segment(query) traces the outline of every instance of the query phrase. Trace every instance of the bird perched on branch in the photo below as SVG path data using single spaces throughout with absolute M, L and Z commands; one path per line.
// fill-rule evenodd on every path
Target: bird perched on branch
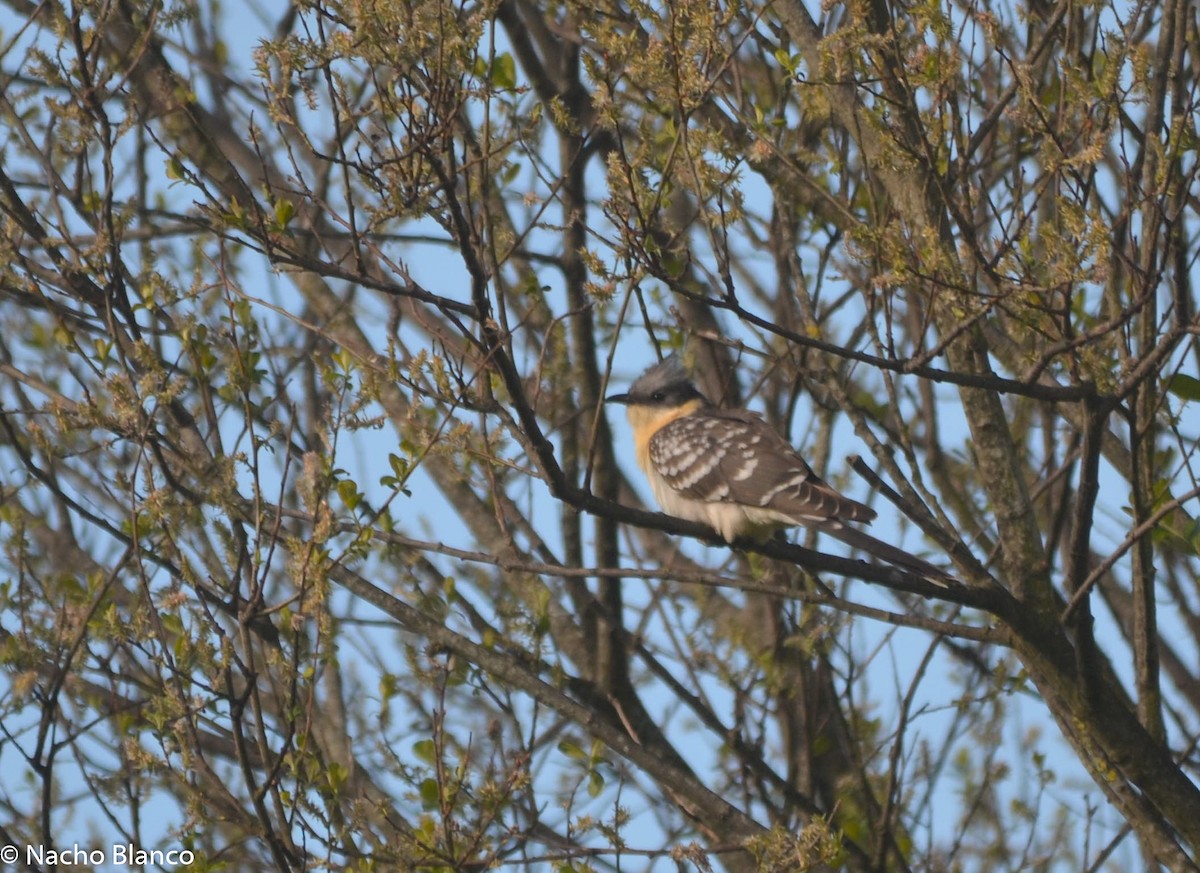
M 838 493 L 815 474 L 800 454 L 757 413 L 742 409 L 722 409 L 713 405 L 698 389 L 677 358 L 673 356 L 652 367 L 632 383 L 628 392 L 607 397 L 606 401 L 625 405 L 634 436 L 638 463 L 647 476 L 657 503 L 669 515 L 707 524 L 729 543 L 743 537 L 762 541 L 779 529 L 797 526 L 815 528 L 892 565 L 942 586 L 952 577 L 927 562 L 850 526 L 848 522 L 870 523 L 876 516 L 874 509 Z

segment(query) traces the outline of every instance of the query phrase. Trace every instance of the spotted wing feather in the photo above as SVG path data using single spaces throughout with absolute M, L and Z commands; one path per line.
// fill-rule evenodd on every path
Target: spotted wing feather
M 820 479 L 797 452 L 756 414 L 737 410 L 709 409 L 671 421 L 650 440 L 650 461 L 671 488 L 690 498 L 707 502 L 731 503 L 771 511 L 800 523 L 843 521 L 869 522 L 877 514 L 869 507 L 840 495 Z

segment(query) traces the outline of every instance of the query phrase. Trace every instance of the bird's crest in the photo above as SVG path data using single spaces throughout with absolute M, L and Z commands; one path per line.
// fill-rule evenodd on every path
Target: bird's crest
M 629 402 L 658 403 L 668 402 L 672 404 L 702 396 L 677 355 L 672 355 L 647 370 L 631 384 L 628 394 Z

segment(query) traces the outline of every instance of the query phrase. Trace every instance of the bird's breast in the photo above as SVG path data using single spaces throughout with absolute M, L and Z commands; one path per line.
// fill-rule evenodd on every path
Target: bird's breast
M 650 443 L 654 436 L 664 427 L 676 420 L 691 414 L 701 408 L 702 404 L 700 400 L 692 400 L 680 406 L 669 408 L 630 405 L 627 409 L 627 417 L 633 430 L 637 461 L 641 469 L 650 477 L 654 468 L 650 456 Z

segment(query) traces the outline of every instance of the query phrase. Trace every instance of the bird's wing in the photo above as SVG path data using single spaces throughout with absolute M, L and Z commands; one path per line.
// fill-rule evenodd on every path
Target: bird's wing
M 708 502 L 724 502 L 770 510 L 801 524 L 812 521 L 871 521 L 877 513 L 865 505 L 839 494 L 816 475 L 801 456 L 760 417 L 747 411 L 708 409 L 672 421 L 650 439 L 650 458 L 656 469 L 670 487 L 690 498 Z

